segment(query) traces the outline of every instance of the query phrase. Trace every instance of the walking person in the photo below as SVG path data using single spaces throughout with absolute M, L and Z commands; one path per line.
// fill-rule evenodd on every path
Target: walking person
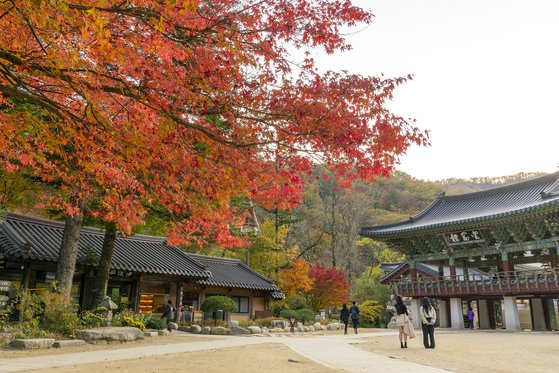
M 349 319 L 350 317 L 350 312 L 346 304 L 344 303 L 341 310 L 340 315 L 340 319 L 344 324 L 344 335 L 348 334 L 347 332 Z
M 396 295 L 396 302 L 395 307 L 397 316 L 396 319 L 396 324 L 398 328 L 399 332 L 399 337 L 401 348 L 407 348 L 407 342 L 408 336 L 405 332 L 404 329 L 406 325 L 406 322 L 410 322 L 410 317 L 408 310 L 406 306 L 403 302 L 401 295 Z
M 170 322 L 174 321 L 175 317 L 175 313 L 176 309 L 173 305 L 172 300 L 168 300 L 163 313 L 162 318 L 165 318 L 167 322 L 167 328 L 170 333 L 172 329 L 170 325 Z
M 358 334 L 359 319 L 360 315 L 360 310 L 355 301 L 353 301 L 350 310 L 349 310 L 355 334 Z
M 422 305 L 420 309 L 420 314 L 422 323 L 423 337 L 423 343 L 425 348 L 435 348 L 434 331 L 434 327 L 436 320 L 436 312 L 430 303 L 429 299 L 425 296 L 422 301 Z
M 473 330 L 474 326 L 474 321 L 475 315 L 470 305 L 468 308 L 468 312 L 469 328 L 471 330 Z

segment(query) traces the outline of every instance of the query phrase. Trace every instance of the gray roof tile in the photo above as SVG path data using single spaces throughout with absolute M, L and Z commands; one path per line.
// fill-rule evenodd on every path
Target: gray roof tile
M 197 282 L 205 285 L 227 287 L 241 288 L 257 290 L 274 291 L 279 291 L 279 288 L 269 279 L 259 274 L 255 271 L 243 264 L 240 260 L 234 259 L 213 257 L 195 254 L 187 254 L 192 258 L 206 266 L 211 273 L 211 277 L 206 279 L 200 280 Z
M 552 210 L 559 210 L 559 172 L 517 183 L 478 192 L 451 196 L 441 196 L 419 214 L 405 221 L 396 223 L 369 227 L 361 227 L 360 235 L 371 237 L 396 236 L 396 235 L 442 228 L 463 224 L 475 224 L 498 219 L 513 217 L 533 212 Z
M 209 275 L 202 265 L 188 256 L 175 247 L 167 246 L 164 238 L 141 235 L 133 235 L 129 237 L 117 237 L 111 265 L 112 269 L 146 273 L 199 278 L 207 278 Z M 64 223 L 10 213 L 0 227 L 0 249 L 7 257 L 28 259 L 53 262 L 57 261 L 64 228 Z M 100 256 L 104 237 L 104 230 L 90 227 L 83 227 L 80 234 L 78 264 L 85 265 L 87 251 L 90 250 Z

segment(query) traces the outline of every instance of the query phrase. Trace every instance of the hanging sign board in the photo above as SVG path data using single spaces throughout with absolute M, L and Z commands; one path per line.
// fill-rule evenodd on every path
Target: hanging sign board
M 465 230 L 456 232 L 443 234 L 446 243 L 450 246 L 470 244 L 486 242 L 480 230 Z

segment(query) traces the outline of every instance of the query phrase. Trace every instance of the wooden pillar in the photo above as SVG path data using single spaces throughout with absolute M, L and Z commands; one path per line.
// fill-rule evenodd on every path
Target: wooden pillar
M 453 280 L 456 278 L 456 273 L 455 258 L 451 256 L 452 257 L 449 257 L 450 275 Z
M 438 274 L 440 280 L 441 278 L 441 281 L 444 277 L 444 264 L 439 264 L 438 267 Z
M 491 322 L 488 303 L 492 302 L 484 299 L 480 299 L 477 303 L 478 305 L 477 309 L 478 324 L 480 329 L 491 329 Z M 491 306 L 491 311 L 493 311 L 493 309 Z
M 541 331 L 546 330 L 546 314 L 545 310 L 544 305 L 541 298 L 531 298 L 529 301 L 532 326 L 532 330 L 537 330 Z
M 504 251 L 501 254 L 501 259 L 502 271 L 505 272 L 509 272 L 511 271 L 511 267 L 510 265 L 508 252 Z M 506 275 L 508 276 L 509 274 L 507 273 Z

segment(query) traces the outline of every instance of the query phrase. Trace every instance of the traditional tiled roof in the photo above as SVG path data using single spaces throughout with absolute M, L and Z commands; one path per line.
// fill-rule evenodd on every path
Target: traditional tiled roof
M 402 275 L 409 272 L 410 264 L 407 260 L 403 262 L 391 263 L 381 263 L 380 268 L 385 271 L 385 276 L 382 277 L 380 281 L 383 284 L 388 284 L 390 281 L 398 279 Z M 438 266 L 417 262 L 415 262 L 416 268 L 419 273 L 426 277 L 433 278 L 439 277 Z M 476 268 L 470 267 L 467 272 L 471 275 L 485 276 L 490 277 L 487 273 Z M 446 270 L 445 272 L 449 271 L 449 267 L 445 266 Z M 457 269 L 462 270 L 462 267 Z
M 450 196 L 440 196 L 424 210 L 408 220 L 396 223 L 369 227 L 362 227 L 360 231 L 361 235 L 374 238 L 391 237 L 429 231 L 435 229 L 445 229 L 467 224 L 474 225 L 504 219 L 514 218 L 525 214 L 552 211 L 559 211 L 559 172 L 540 177 L 479 192 Z
M 222 258 L 193 254 L 187 254 L 192 258 L 207 267 L 212 275 L 210 278 L 199 280 L 198 283 L 211 286 L 229 287 L 269 291 L 278 293 L 276 298 L 282 298 L 283 296 L 276 285 L 269 279 L 259 274 L 236 259 Z
M 129 237 L 117 237 L 111 265 L 112 269 L 151 274 L 156 274 L 195 278 L 206 278 L 210 275 L 202 264 L 191 258 L 175 247 L 167 246 L 164 238 L 142 235 L 133 235 Z M 0 225 L 0 251 L 7 257 L 13 259 L 27 259 L 53 262 L 57 262 L 64 229 L 64 223 L 10 213 Z M 88 264 L 88 255 L 95 254 L 100 256 L 104 237 L 104 230 L 88 227 L 82 227 L 80 235 L 77 264 L 84 265 Z

